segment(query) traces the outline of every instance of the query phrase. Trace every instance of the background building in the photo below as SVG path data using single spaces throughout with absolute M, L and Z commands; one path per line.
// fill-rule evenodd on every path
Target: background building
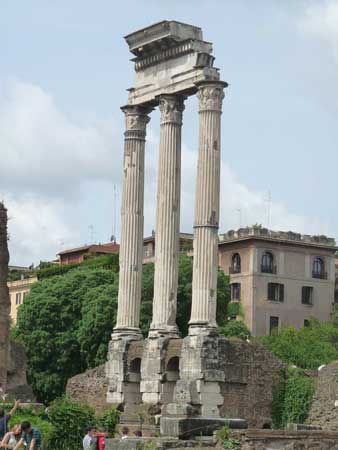
M 335 255 L 337 248 L 334 239 L 323 236 L 311 236 L 288 232 L 274 232 L 257 226 L 229 232 L 220 236 L 219 253 L 219 263 L 224 272 L 230 275 L 231 291 L 231 303 L 230 310 L 234 319 L 241 316 L 253 335 L 257 336 L 269 334 L 274 329 L 278 329 L 282 326 L 289 325 L 299 328 L 307 324 L 310 317 L 315 317 L 322 321 L 328 320 L 333 309 L 335 294 Z
M 9 289 L 11 304 L 11 309 L 10 313 L 11 319 L 14 324 L 16 323 L 17 315 L 17 311 L 20 306 L 23 302 L 26 296 L 29 292 L 32 285 L 38 281 L 37 277 L 31 277 L 29 278 L 25 278 L 15 281 L 9 281 L 7 284 Z
M 104 244 L 93 244 L 75 248 L 69 249 L 63 251 L 58 254 L 61 265 L 64 265 L 78 263 L 82 263 L 87 255 L 95 255 L 99 256 L 107 254 L 119 253 L 119 244 L 112 242 Z

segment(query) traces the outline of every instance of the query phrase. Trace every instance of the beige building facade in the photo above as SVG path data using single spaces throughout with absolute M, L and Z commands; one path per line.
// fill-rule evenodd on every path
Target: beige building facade
M 287 325 L 291 325 L 297 328 L 307 325 L 311 316 L 323 321 L 328 320 L 332 312 L 335 298 L 335 253 L 337 249 L 333 239 L 322 236 L 311 236 L 288 232 L 275 232 L 259 227 L 252 227 L 229 232 L 220 236 L 219 251 L 219 263 L 225 273 L 230 275 L 231 293 L 231 305 L 230 310 L 234 311 L 233 318 L 242 318 L 254 336 L 268 335 L 275 330 Z
M 7 284 L 9 289 L 11 303 L 11 307 L 10 316 L 14 325 L 16 322 L 18 309 L 30 291 L 32 285 L 38 281 L 37 277 L 32 277 L 30 278 L 25 278 L 20 280 L 8 282 Z

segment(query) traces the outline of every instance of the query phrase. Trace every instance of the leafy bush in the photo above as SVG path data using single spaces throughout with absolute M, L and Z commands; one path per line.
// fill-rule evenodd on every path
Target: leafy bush
M 66 397 L 61 397 L 53 402 L 48 411 L 48 417 L 53 427 L 53 428 L 46 445 L 46 450 L 76 450 L 81 449 L 82 440 L 88 425 L 95 425 L 96 420 L 94 411 L 90 406 L 77 403 Z
M 119 418 L 120 414 L 118 410 L 114 408 L 111 408 L 111 409 L 101 415 L 98 419 L 98 426 L 102 429 L 108 431 L 111 435 L 115 435 L 116 427 L 119 421 Z
M 279 334 L 260 338 L 265 347 L 283 361 L 289 364 L 293 364 L 301 368 L 315 369 L 322 365 L 338 359 L 338 320 L 335 315 L 329 322 L 321 323 L 315 319 L 310 319 L 310 326 L 302 328 L 299 331 L 292 327 L 284 327 Z
M 229 338 L 234 337 L 241 338 L 239 339 L 245 340 L 250 338 L 251 334 L 249 330 L 244 323 L 245 322 L 234 320 L 230 320 L 222 327 L 220 327 L 219 332 L 222 335 Z
M 220 443 L 223 449 L 228 450 L 241 450 L 241 446 L 240 442 L 236 439 L 230 438 L 229 433 L 229 429 L 227 425 L 225 425 L 217 431 L 216 435 L 218 443 Z
M 283 428 L 289 423 L 304 423 L 306 420 L 311 406 L 313 395 L 315 391 L 315 383 L 314 379 L 304 374 L 304 372 L 300 369 L 294 369 L 290 368 L 282 373 L 281 381 L 275 390 L 273 398 L 272 413 L 273 426 L 276 428 Z

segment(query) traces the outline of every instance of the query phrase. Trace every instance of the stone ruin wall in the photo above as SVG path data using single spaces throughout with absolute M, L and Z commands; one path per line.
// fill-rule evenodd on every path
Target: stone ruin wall
M 10 302 L 10 298 L 7 283 L 8 274 L 9 254 L 7 240 L 8 242 L 7 225 L 7 211 L 3 203 L 0 201 L 0 386 L 5 389 L 7 385 L 8 350 L 9 332 Z
M 225 381 L 221 387 L 221 393 L 224 398 L 224 402 L 220 409 L 220 417 L 238 417 L 247 420 L 249 426 L 261 428 L 265 425 L 271 425 L 271 415 L 272 393 L 274 385 L 279 382 L 280 371 L 285 366 L 261 345 L 249 343 L 237 340 L 224 340 L 222 351 L 223 356 L 221 369 L 226 373 Z M 99 413 L 113 406 L 106 401 L 107 381 L 103 365 L 82 374 L 77 375 L 69 380 L 67 386 L 67 394 L 73 399 L 80 402 L 89 402 Z M 173 339 L 169 345 L 165 358 L 166 363 L 172 358 L 181 356 L 182 339 Z M 143 349 L 141 343 L 135 341 L 131 345 L 126 364 L 130 365 L 135 358 L 142 358 Z M 142 411 L 151 415 L 152 411 L 159 413 L 150 405 L 143 405 Z M 129 408 L 127 404 L 123 415 L 127 414 L 129 409 L 139 410 L 134 406 Z
M 338 431 L 338 362 L 334 362 L 324 367 L 318 372 L 318 378 L 317 387 L 314 395 L 312 404 L 307 422 L 313 425 L 321 427 L 327 430 L 333 430 Z

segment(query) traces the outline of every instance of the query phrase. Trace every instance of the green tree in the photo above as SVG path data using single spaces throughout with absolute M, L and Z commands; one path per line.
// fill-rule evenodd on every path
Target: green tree
M 49 402 L 63 393 L 68 379 L 74 375 L 83 371 L 87 368 L 87 355 L 81 351 L 81 343 L 77 335 L 79 329 L 82 324 L 82 309 L 85 298 L 89 304 L 93 289 L 95 293 L 98 287 L 104 285 L 114 285 L 115 275 L 111 270 L 97 269 L 84 269 L 82 270 L 74 270 L 62 276 L 57 276 L 46 279 L 34 285 L 24 303 L 19 310 L 17 326 L 13 330 L 14 337 L 25 345 L 27 351 L 28 361 L 27 373 L 29 382 L 32 386 L 39 401 Z M 110 331 L 114 325 L 110 324 Z M 94 357 L 99 349 L 98 347 Z

